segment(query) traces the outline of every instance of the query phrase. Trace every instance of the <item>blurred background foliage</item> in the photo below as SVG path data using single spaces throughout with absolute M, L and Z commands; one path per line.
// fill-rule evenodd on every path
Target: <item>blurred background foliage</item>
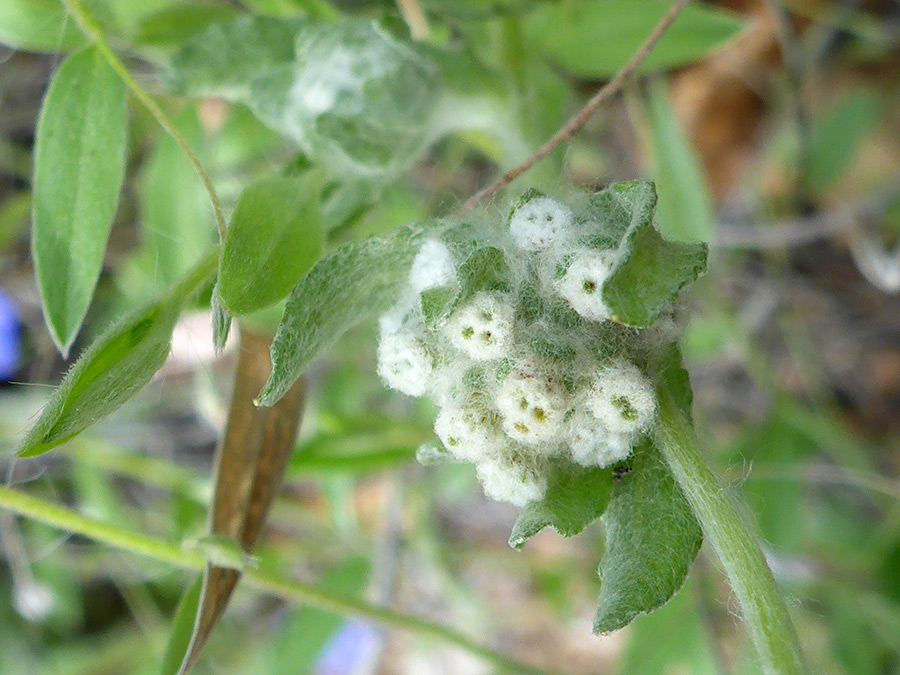
M 900 166 L 900 6 L 894 0 L 720 0 L 690 5 L 644 64 L 641 78 L 599 113 L 579 136 L 518 183 L 559 192 L 648 175 L 659 182 L 659 225 L 671 237 L 711 242 L 711 270 L 693 291 L 685 347 L 696 393 L 695 414 L 708 457 L 750 504 L 814 673 L 858 675 L 900 673 Z M 522 161 L 628 59 L 669 5 L 663 0 L 251 0 L 242 3 L 165 0 L 91 0 L 91 6 L 142 85 L 158 96 L 208 168 L 227 207 L 254 178 L 313 163 L 332 169 L 323 205 L 334 242 L 390 230 L 406 222 L 443 215 L 500 171 Z M 505 544 L 515 511 L 483 498 L 469 467 L 420 467 L 414 449 L 431 436 L 428 406 L 386 391 L 374 374 L 374 330 L 369 324 L 348 334 L 309 374 L 310 402 L 286 481 L 259 553 L 263 565 L 326 587 L 453 625 L 518 658 L 563 673 L 755 673 L 757 666 L 722 577 L 705 551 L 682 592 L 665 608 L 606 638 L 589 635 L 604 535 L 600 524 L 571 541 L 544 531 L 519 554 Z M 57 452 L 33 460 L 13 460 L 14 445 L 68 365 L 55 350 L 41 316 L 28 245 L 32 144 L 40 100 L 61 55 L 85 42 L 57 0 L 0 0 L 0 88 L 0 467 L 6 482 L 109 522 L 176 540 L 192 540 L 204 531 L 214 445 L 225 415 L 235 345 L 214 356 L 208 308 L 201 305 L 178 326 L 167 366 L 133 402 Z M 158 673 L 186 573 L 0 513 L 0 673 Z M 139 105 L 132 105 L 127 181 L 96 296 L 74 354 L 126 307 L 149 298 L 183 273 L 215 239 L 212 211 L 189 161 Z M 456 649 L 240 590 L 197 668 L 197 673 L 485 673 L 490 669 Z M 338 22 L 343 14 L 379 21 L 383 31 L 416 52 L 416 67 L 386 61 L 356 64 L 388 82 L 389 95 L 362 94 L 374 120 L 343 120 L 336 126 L 355 149 L 376 129 L 363 164 L 330 163 L 334 148 L 311 141 L 283 78 L 299 77 L 292 42 L 305 26 Z M 278 320 L 277 306 L 254 319 L 264 327 Z

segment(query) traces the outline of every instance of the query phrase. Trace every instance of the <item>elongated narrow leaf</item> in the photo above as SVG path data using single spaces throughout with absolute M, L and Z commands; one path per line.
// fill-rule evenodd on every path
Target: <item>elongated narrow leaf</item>
M 237 315 L 248 314 L 274 303 L 286 296 L 320 256 L 324 241 L 324 231 L 319 201 L 321 178 L 315 173 L 310 172 L 298 177 L 266 179 L 246 189 L 241 196 L 225 238 L 220 265 L 218 285 L 219 300 L 224 308 Z
M 644 41 L 671 6 L 667 0 L 576 0 L 562 3 L 546 3 L 526 21 L 526 33 L 551 60 L 578 75 L 591 78 L 609 77 L 622 67 Z M 734 15 L 702 5 L 696 4 L 686 8 L 663 36 L 641 67 L 641 72 L 651 72 L 673 68 L 697 61 L 735 35 L 743 25 Z
M 287 300 L 283 317 L 272 346 L 272 373 L 257 401 L 258 405 L 271 406 L 279 400 L 319 352 L 332 344 L 345 332 L 362 320 L 380 313 L 396 301 L 396 294 L 404 281 L 424 233 L 424 228 L 405 226 L 386 239 L 370 239 L 346 244 L 320 260 L 296 286 Z
M 612 234 L 595 244 L 605 247 L 616 246 L 617 250 L 612 272 L 605 282 L 602 290 L 604 302 L 617 322 L 636 327 L 648 326 L 656 320 L 663 309 L 670 304 L 685 287 L 694 281 L 705 270 L 708 250 L 706 244 L 673 242 L 663 238 L 653 224 L 653 213 L 656 202 L 656 193 L 652 183 L 633 181 L 614 184 L 591 199 L 587 216 L 604 223 Z M 619 234 L 623 234 L 620 241 L 614 241 Z
M 202 576 L 197 576 L 185 590 L 180 601 L 173 619 L 172 628 L 163 658 L 163 662 L 160 671 L 161 675 L 176 675 L 191 639 L 202 587 Z
M 68 14 L 61 0 L 0 0 L 0 42 L 20 50 L 42 52 L 56 52 L 65 51 L 83 45 L 86 41 L 82 32 Z
M 523 508 L 513 528 L 509 541 L 512 547 L 519 549 L 532 537 L 546 527 L 551 527 L 561 535 L 568 537 L 578 534 L 603 514 L 609 501 L 613 483 L 611 469 L 587 468 L 568 462 L 559 462 L 553 469 L 545 496 L 539 501 L 530 503 Z
M 67 352 L 83 321 L 100 273 L 108 236 L 117 207 L 123 179 L 127 125 L 124 85 L 97 49 L 90 48 L 69 57 L 55 74 L 43 104 L 37 128 L 34 175 L 32 244 L 38 285 L 41 294 L 46 321 L 55 342 L 63 353 Z
M 626 626 L 635 616 L 652 611 L 667 602 L 681 586 L 699 550 L 702 540 L 702 533 L 687 501 L 656 449 L 647 441 L 639 448 L 628 462 L 630 471 L 621 475 L 614 487 L 608 509 L 604 517 L 607 533 L 607 549 L 599 569 L 602 583 L 598 609 L 594 623 L 594 632 L 605 633 Z
M 217 254 L 210 254 L 183 280 L 156 302 L 131 313 L 108 329 L 78 360 L 57 388 L 34 426 L 27 435 L 18 454 L 32 457 L 66 441 L 118 408 L 147 383 L 164 362 L 168 354 L 173 329 L 184 304 L 211 278 L 215 268 Z
M 703 168 L 679 122 L 663 83 L 659 80 L 650 88 L 647 103 L 647 112 L 653 143 L 655 174 L 659 196 L 657 221 L 661 231 L 668 237 L 681 241 L 707 241 L 711 239 L 713 223 L 713 208 Z
M 277 405 L 269 409 L 259 409 L 253 403 L 253 396 L 265 380 L 269 371 L 269 339 L 242 329 L 234 390 L 225 433 L 217 452 L 214 498 L 211 517 L 210 534 L 214 541 L 234 542 L 237 564 L 209 564 L 206 569 L 193 635 L 178 672 L 187 673 L 196 661 L 227 605 L 241 574 L 240 562 L 251 552 L 264 527 L 270 506 L 281 485 L 287 462 L 293 449 L 304 398 L 302 382 L 295 383 Z

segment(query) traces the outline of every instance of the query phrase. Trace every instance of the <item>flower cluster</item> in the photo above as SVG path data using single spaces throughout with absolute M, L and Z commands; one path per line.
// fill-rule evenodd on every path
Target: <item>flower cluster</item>
M 581 465 L 606 467 L 626 459 L 654 422 L 657 408 L 654 383 L 646 373 L 648 361 L 677 336 L 672 314 L 641 331 L 615 323 L 603 299 L 603 284 L 615 268 L 616 250 L 602 247 L 596 234 L 604 225 L 579 219 L 565 204 L 535 192 L 523 198 L 511 213 L 505 228 L 479 228 L 470 224 L 450 227 L 424 242 L 414 260 L 406 288 L 398 303 L 381 318 L 377 370 L 388 386 L 411 396 L 428 396 L 441 408 L 433 427 L 447 454 L 456 460 L 473 463 L 488 496 L 521 506 L 541 498 L 547 489 L 548 462 L 560 456 Z

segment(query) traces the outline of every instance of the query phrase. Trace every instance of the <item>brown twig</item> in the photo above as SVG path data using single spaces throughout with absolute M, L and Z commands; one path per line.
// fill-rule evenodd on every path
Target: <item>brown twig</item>
M 541 147 L 527 159 L 502 177 L 481 190 L 467 200 L 451 217 L 455 217 L 469 210 L 485 199 L 495 194 L 531 168 L 537 163 L 575 135 L 603 103 L 619 91 L 623 85 L 639 68 L 665 32 L 691 0 L 677 0 L 643 43 L 620 71 L 593 96 L 579 113 L 572 118 Z

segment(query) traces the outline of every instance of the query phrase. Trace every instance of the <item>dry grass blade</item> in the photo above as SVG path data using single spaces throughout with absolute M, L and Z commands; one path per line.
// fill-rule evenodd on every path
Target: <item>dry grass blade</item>
M 210 535 L 235 539 L 247 554 L 252 550 L 262 530 L 273 499 L 279 490 L 287 461 L 293 448 L 304 399 L 302 378 L 273 408 L 257 408 L 253 403 L 253 398 L 266 382 L 270 369 L 269 352 L 270 340 L 242 329 L 232 403 L 224 436 L 218 451 Z M 210 564 L 206 568 L 200 602 L 192 638 L 179 673 L 187 673 L 196 662 L 211 633 L 224 611 L 241 574 L 240 570 Z

